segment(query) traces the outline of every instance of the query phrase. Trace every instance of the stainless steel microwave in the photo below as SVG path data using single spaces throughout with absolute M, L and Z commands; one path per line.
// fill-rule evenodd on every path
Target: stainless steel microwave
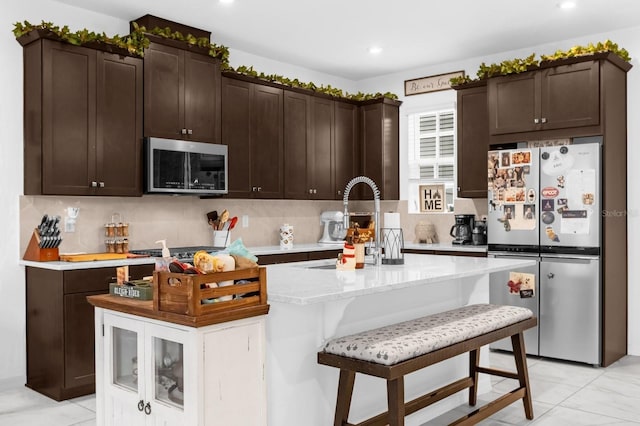
M 226 194 L 228 190 L 228 161 L 227 156 L 228 150 L 226 145 L 215 144 L 149 137 L 144 140 L 145 172 L 145 193 L 193 194 L 204 195 Z

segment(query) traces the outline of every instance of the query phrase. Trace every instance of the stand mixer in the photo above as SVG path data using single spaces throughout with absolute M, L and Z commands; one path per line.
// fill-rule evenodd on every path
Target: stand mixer
M 343 223 L 344 214 L 340 211 L 326 211 L 321 214 L 321 221 L 324 225 L 323 235 L 319 241 L 322 244 L 343 244 L 347 231 Z

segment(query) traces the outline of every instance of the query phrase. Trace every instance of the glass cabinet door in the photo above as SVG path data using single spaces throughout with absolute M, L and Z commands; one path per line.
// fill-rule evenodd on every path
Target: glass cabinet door
M 184 367 L 183 344 L 159 337 L 152 337 L 153 352 L 154 390 L 154 399 L 161 402 L 182 410 L 184 407 Z
M 144 342 L 144 324 L 116 315 L 105 313 L 103 318 L 104 334 L 103 340 L 104 344 L 103 365 L 104 376 L 104 406 L 106 415 L 104 421 L 104 426 L 135 425 L 144 424 L 145 414 L 144 410 L 146 402 L 144 398 L 145 379 Z
M 112 360 L 113 363 L 111 380 L 113 384 L 136 393 L 138 392 L 138 337 L 135 331 L 124 329 L 117 327 L 112 327 L 112 334 L 113 353 Z

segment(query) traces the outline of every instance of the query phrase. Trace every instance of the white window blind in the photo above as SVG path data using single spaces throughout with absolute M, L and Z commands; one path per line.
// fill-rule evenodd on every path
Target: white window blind
M 453 190 L 455 182 L 456 126 L 456 118 L 454 109 L 436 111 L 413 114 L 408 116 L 408 131 L 409 195 L 409 209 L 413 212 L 418 212 L 418 189 L 420 184 L 439 183 L 445 183 L 447 205 L 453 205 Z

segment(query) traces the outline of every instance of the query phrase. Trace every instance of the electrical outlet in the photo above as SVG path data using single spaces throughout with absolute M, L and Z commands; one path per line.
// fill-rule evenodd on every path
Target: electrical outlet
M 249 216 L 247 215 L 242 215 L 242 226 L 243 228 L 247 228 L 249 225 Z
M 75 220 L 69 220 L 69 218 L 65 218 L 64 229 L 66 233 L 74 233 L 75 231 L 75 227 L 76 223 Z

